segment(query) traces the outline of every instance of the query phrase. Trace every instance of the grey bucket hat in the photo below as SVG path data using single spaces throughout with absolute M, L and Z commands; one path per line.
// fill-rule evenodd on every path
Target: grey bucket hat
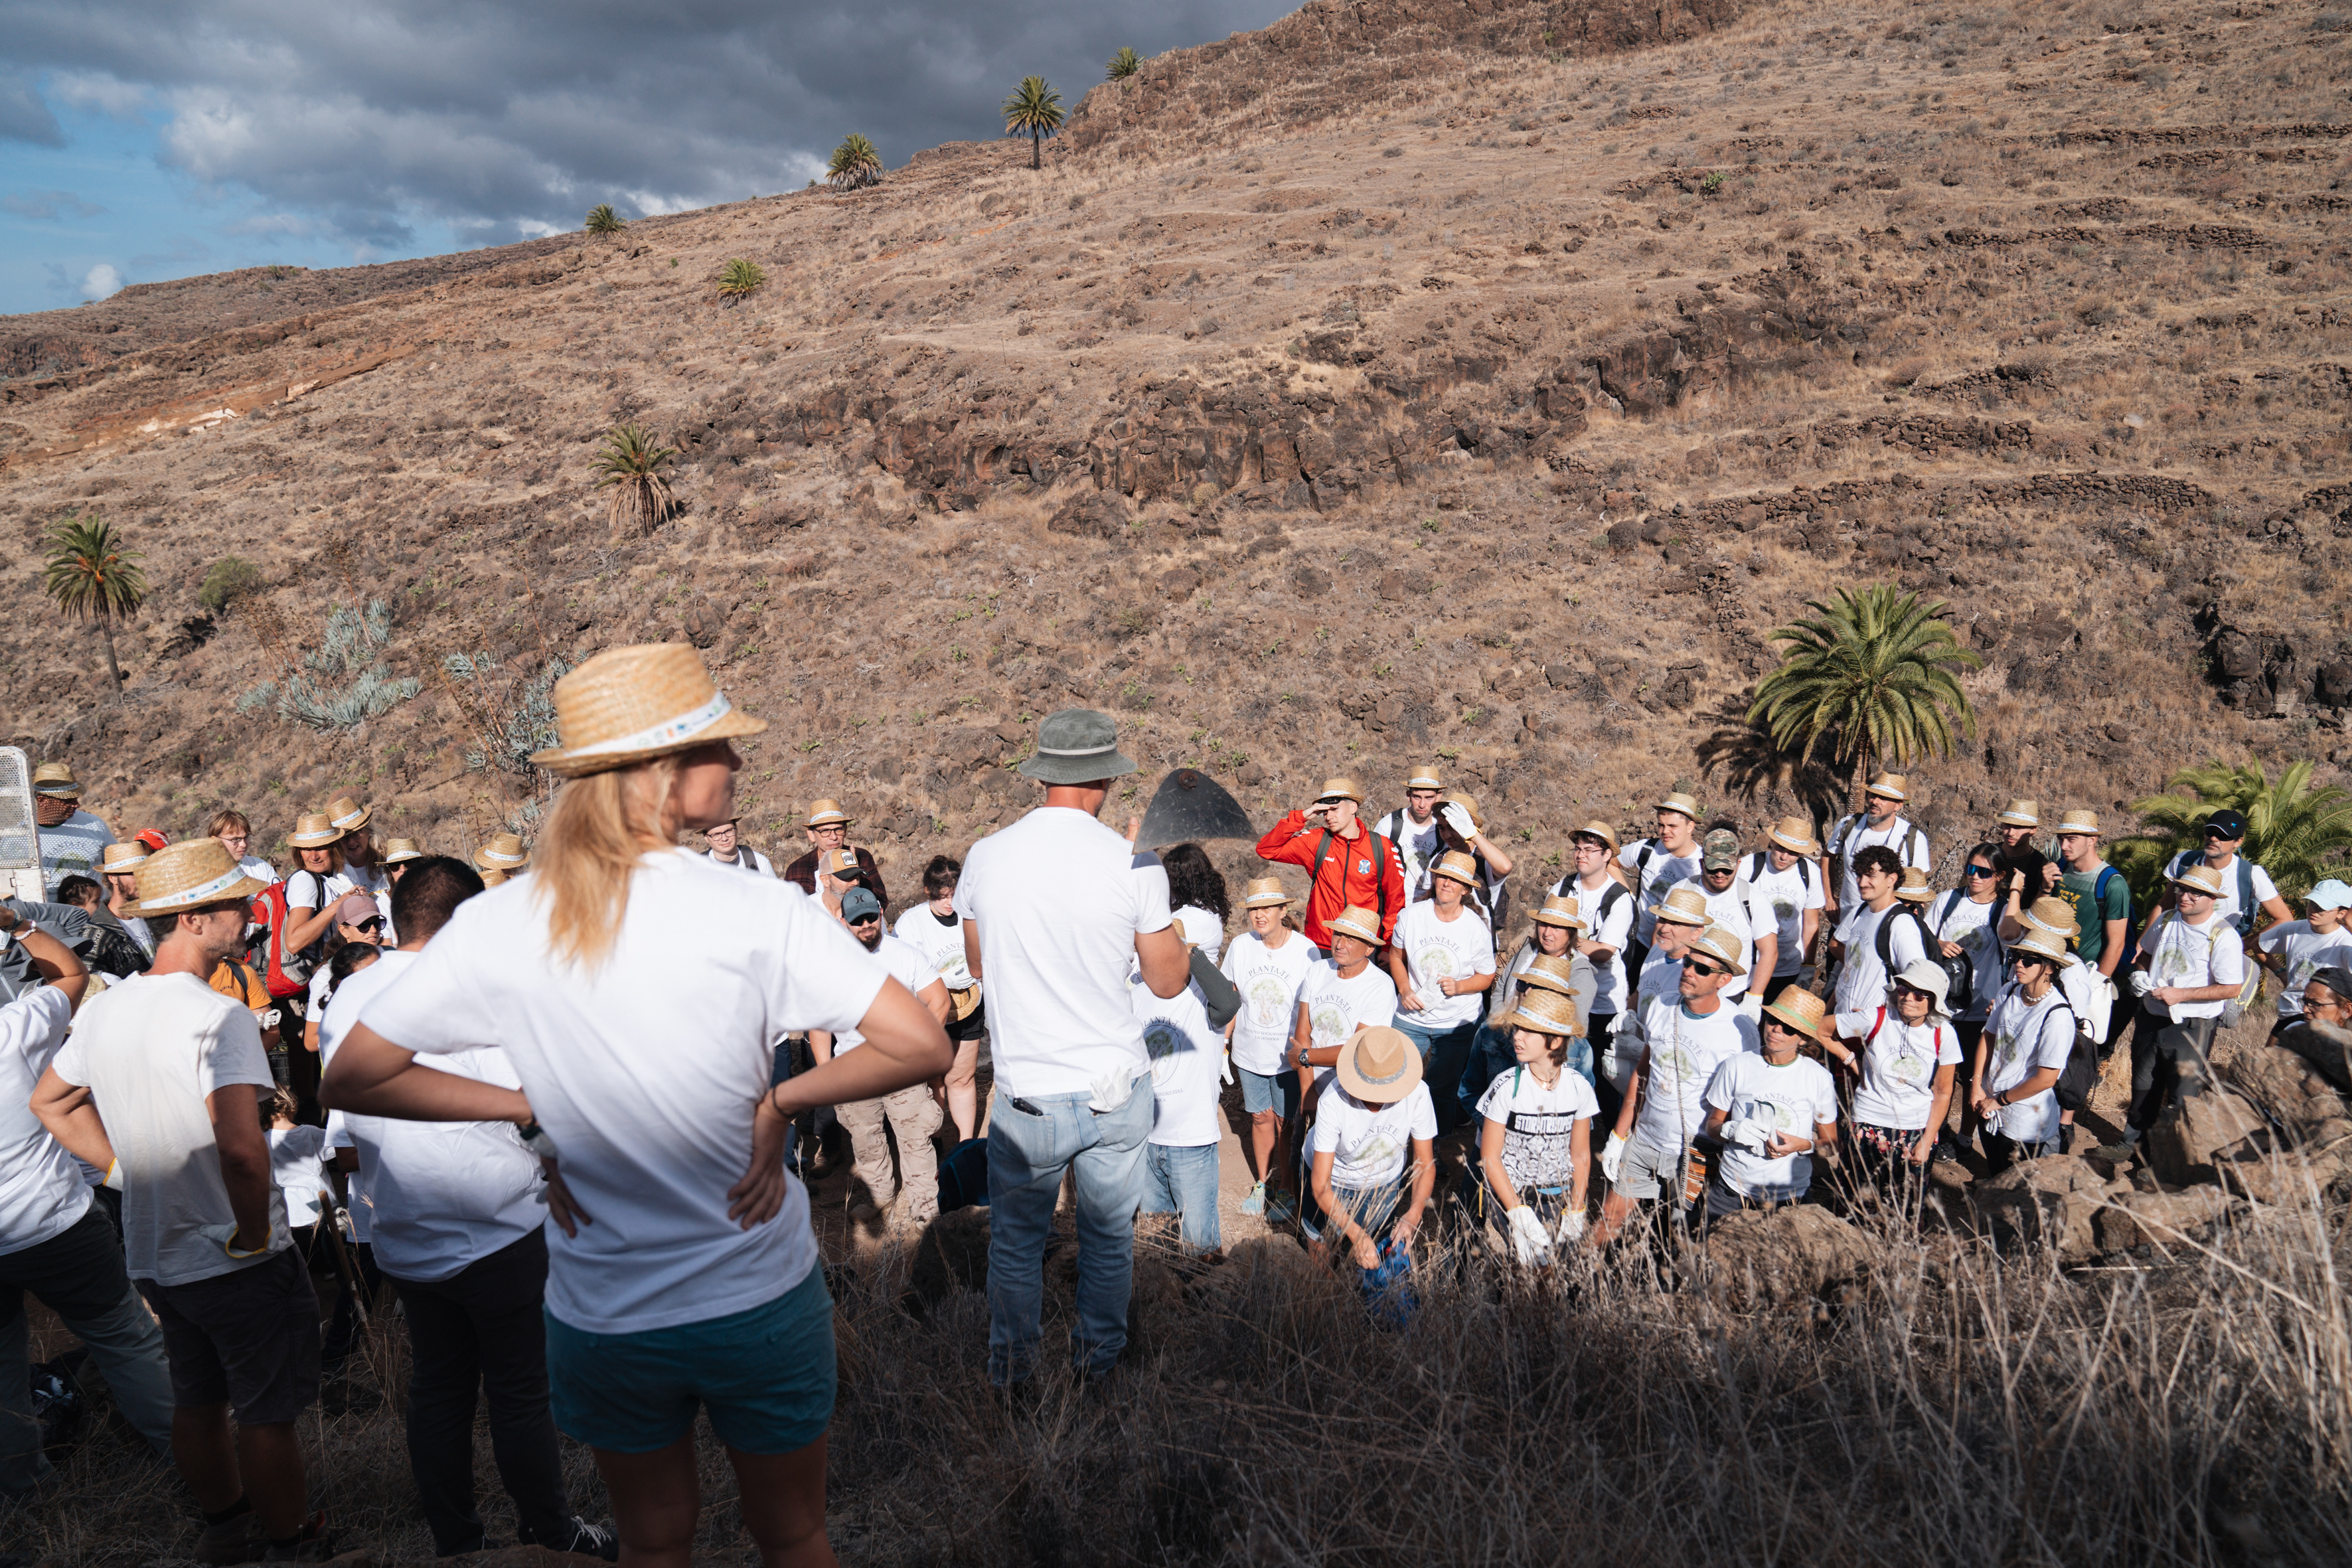
M 1019 773 L 1049 784 L 1077 785 L 1135 773 L 1138 765 L 1118 751 L 1116 725 L 1108 716 L 1092 710 L 1066 709 L 1048 716 L 1041 722 L 1035 752 L 1019 765 Z

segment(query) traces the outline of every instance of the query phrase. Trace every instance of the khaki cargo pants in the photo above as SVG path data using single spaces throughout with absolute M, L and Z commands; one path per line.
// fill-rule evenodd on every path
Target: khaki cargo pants
M 937 1154 L 930 1137 L 943 1123 L 943 1112 L 928 1086 L 916 1085 L 882 1098 L 837 1106 L 835 1114 L 852 1140 L 854 1163 L 850 1202 L 869 1201 L 878 1209 L 887 1207 L 899 1194 L 902 1177 L 907 1193 L 893 1219 L 918 1225 L 927 1223 L 937 1215 L 938 1193 Z M 898 1142 L 898 1170 L 895 1174 L 885 1121 Z

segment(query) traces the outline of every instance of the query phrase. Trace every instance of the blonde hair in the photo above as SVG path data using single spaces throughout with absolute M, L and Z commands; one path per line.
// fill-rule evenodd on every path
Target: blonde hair
M 297 869 L 308 872 L 311 869 L 302 863 L 300 857 L 306 853 L 324 853 L 328 858 L 328 863 L 323 870 L 310 873 L 321 877 L 341 873 L 347 868 L 340 839 L 324 846 L 289 846 L 293 849 Z
M 236 833 L 249 835 L 251 831 L 250 822 L 245 815 L 234 809 L 222 809 L 214 815 L 206 830 L 206 836 L 219 837 L 233 828 Z
M 609 956 L 625 913 L 631 879 L 650 840 L 660 841 L 660 816 L 675 783 L 681 757 L 675 754 L 579 778 L 563 784 L 533 848 L 532 895 L 549 906 L 550 956 L 557 963 L 595 969 Z

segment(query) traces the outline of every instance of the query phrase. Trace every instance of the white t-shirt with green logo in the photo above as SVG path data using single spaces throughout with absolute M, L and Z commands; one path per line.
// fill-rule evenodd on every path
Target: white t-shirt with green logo
M 1242 1008 L 1234 1025 L 1232 1054 L 1237 1068 L 1269 1077 L 1283 1070 L 1301 990 L 1318 962 L 1314 946 L 1300 932 L 1287 931 L 1280 947 L 1271 946 L 1255 931 L 1244 931 L 1234 939 L 1226 950 L 1221 971 L 1242 994 Z
M 1399 919 L 1391 941 L 1404 955 L 1408 977 L 1423 1005 L 1421 1011 L 1400 1016 L 1418 1028 L 1444 1032 L 1477 1019 L 1483 994 L 1475 992 L 1449 996 L 1439 990 L 1438 982 L 1495 973 L 1493 933 L 1483 916 L 1465 904 L 1451 921 L 1443 919 L 1433 900 L 1411 905 Z
M 2333 964 L 2352 966 L 2352 928 L 2340 927 L 2335 931 L 2323 933 L 2314 931 L 2308 919 L 2278 923 L 2262 932 L 2257 940 L 2263 952 L 2279 956 L 2285 972 L 2277 1003 L 2278 1016 L 2291 1021 L 2300 1016 L 2304 987 L 2318 969 Z
M 1298 1002 L 1307 1011 L 1312 1047 L 1318 1049 L 1342 1045 L 1359 1026 L 1391 1026 L 1396 1020 L 1397 992 L 1391 977 L 1375 963 L 1370 963 L 1353 978 L 1342 978 L 1332 961 L 1318 958 L 1302 987 Z M 1316 1082 L 1320 1083 L 1334 1075 L 1331 1066 L 1316 1068 Z
M 1786 871 L 1775 869 L 1768 851 L 1759 872 L 1753 854 L 1742 858 L 1734 888 L 1744 889 L 1759 921 L 1769 915 L 1776 932 L 1778 950 L 1774 976 L 1795 975 L 1801 967 L 1803 959 L 1803 915 L 1825 909 L 1825 879 L 1820 866 L 1795 860 Z

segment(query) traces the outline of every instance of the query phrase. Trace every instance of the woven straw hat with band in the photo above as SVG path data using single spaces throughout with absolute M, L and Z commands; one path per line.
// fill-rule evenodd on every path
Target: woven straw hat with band
M 1449 851 L 1439 858 L 1431 869 L 1433 877 L 1443 877 L 1472 888 L 1478 886 L 1478 872 L 1475 859 L 1468 854 L 1459 851 Z
M 2011 801 L 1998 816 L 1996 820 L 2002 825 L 2032 828 L 2041 826 L 2038 812 L 2038 803 L 2032 800 L 2019 799 Z
M 1651 912 L 1660 919 L 1675 924 L 1705 927 L 1713 923 L 1704 893 L 1693 887 L 1678 886 L 1669 890 L 1660 903 L 1652 907 Z
M 848 826 L 856 820 L 844 811 L 837 802 L 830 799 L 819 799 L 814 803 L 803 826 L 810 828 L 829 826 Z
M 404 838 L 389 838 L 384 841 L 379 863 L 388 865 L 423 858 L 423 851 L 414 840 Z
M 2222 875 L 2209 864 L 2200 863 L 2167 879 L 2171 884 L 2187 890 L 2200 892 L 2217 899 L 2222 894 Z
M 294 830 L 288 837 L 289 846 L 298 848 L 322 848 L 338 842 L 344 837 L 344 830 L 333 825 L 331 818 L 321 813 L 299 815 Z
M 1817 858 L 1821 852 L 1821 847 L 1813 836 L 1811 825 L 1804 817 L 1790 816 L 1780 818 L 1768 833 L 1769 840 L 1782 848 L 1806 858 Z
M 250 899 L 265 891 L 268 885 L 246 873 L 220 839 L 205 837 L 183 841 L 150 854 L 135 873 L 134 889 L 138 901 L 124 911 L 144 917 L 169 916 L 211 904 Z
M 2063 815 L 2056 830 L 2058 837 L 2079 836 L 2099 837 L 2103 834 L 2100 821 L 2095 813 L 2085 810 L 2070 810 Z
M 1532 918 L 1537 923 L 1580 930 L 1588 929 L 1588 923 L 1581 915 L 1578 899 L 1564 895 L 1553 895 L 1546 898 L 1544 903 Z
M 473 860 L 478 868 L 511 874 L 528 867 L 530 856 L 519 836 L 509 833 L 497 835 L 478 848 Z
M 1522 986 L 1531 985 L 1571 995 L 1577 994 L 1579 988 L 1573 984 L 1571 960 L 1566 955 L 1539 955 L 1533 959 L 1518 977 Z
M 1690 946 L 1685 959 L 1701 958 L 1713 962 L 1733 976 L 1745 974 L 1748 971 L 1742 960 L 1745 944 L 1741 939 L 1722 926 L 1711 924 Z
M 1354 1098 L 1370 1103 L 1392 1103 L 1405 1098 L 1423 1079 L 1422 1057 L 1404 1034 L 1390 1026 L 1366 1026 L 1342 1046 L 1338 1055 L 1337 1074 L 1340 1086 Z
M 1764 1014 L 1784 1026 L 1818 1041 L 1826 1041 L 1831 1026 L 1825 1001 L 1808 991 L 1793 985 L 1784 989 L 1775 1000 L 1764 1007 Z
M 688 643 L 626 646 L 597 654 L 557 681 L 553 693 L 560 742 L 556 748 L 536 753 L 531 761 L 565 778 L 580 777 L 639 763 L 719 741 L 764 732 L 766 722 L 740 712 L 714 684 L 698 651 Z
M 1550 1036 L 1580 1037 L 1585 1032 L 1577 1019 L 1574 1003 L 1570 997 L 1549 989 L 1522 988 L 1513 1011 L 1496 1022 L 1507 1027 L 1525 1028 Z
M 68 763 L 53 762 L 37 764 L 33 770 L 32 785 L 36 794 L 55 798 L 79 799 L 82 790 Z
M 1244 885 L 1244 908 L 1248 909 L 1286 906 L 1295 901 L 1286 892 L 1279 879 L 1272 877 L 1250 879 Z
M 1607 823 L 1595 819 L 1585 823 L 1572 831 L 1571 837 L 1588 837 L 1599 839 L 1613 851 L 1619 847 L 1619 842 L 1615 832 Z
M 1417 767 L 1406 782 L 1406 790 L 1443 790 L 1444 786 L 1435 768 L 1428 766 Z
M 1363 795 L 1354 781 L 1344 777 L 1334 777 L 1324 781 L 1317 797 L 1318 801 L 1344 798 L 1360 805 Z
M 2009 946 L 2008 952 L 2012 955 L 2023 953 L 2047 959 L 2062 966 L 2067 955 L 2063 939 L 2053 932 L 2036 929 L 2031 931 L 2022 938 Z
M 1923 903 L 1932 900 L 1933 892 L 1927 872 L 1917 867 L 1905 867 L 1894 896 L 1902 900 Z
M 1380 916 L 1374 910 L 1361 906 L 1349 906 L 1343 910 L 1339 917 L 1330 922 L 1329 930 L 1336 934 L 1346 934 L 1378 947 L 1381 945 L 1380 931 Z
M 1655 802 L 1654 809 L 1677 812 L 1696 821 L 1701 815 L 1700 809 L 1695 798 L 1688 794 L 1677 791 L 1669 793 Z
M 2063 899 L 2053 895 L 2046 895 L 2037 899 L 2022 912 L 2022 923 L 2031 929 L 2047 931 L 2061 937 L 2071 938 L 2080 934 L 2079 921 L 2073 905 Z
M 330 801 L 325 813 L 335 826 L 347 832 L 366 828 L 372 820 L 372 809 L 348 795 Z
M 1900 802 L 1907 802 L 1908 783 L 1907 776 L 1883 772 L 1873 779 L 1866 787 L 1866 793 Z
M 150 858 L 151 852 L 144 844 L 132 841 L 107 846 L 102 849 L 100 869 L 106 875 L 131 875 Z

